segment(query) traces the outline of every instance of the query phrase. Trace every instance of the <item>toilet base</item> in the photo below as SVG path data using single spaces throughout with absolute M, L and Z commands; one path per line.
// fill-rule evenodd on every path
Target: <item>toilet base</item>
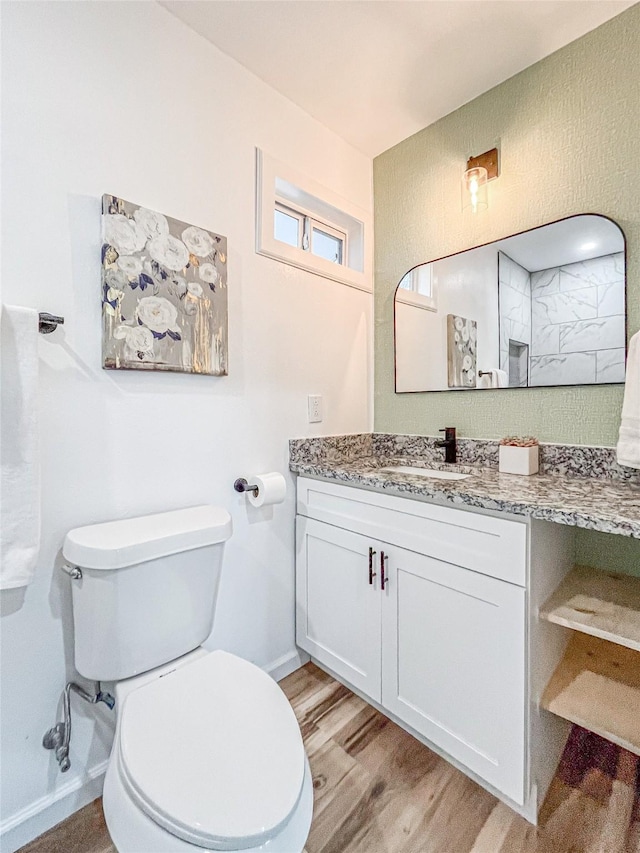
M 193 853 L 206 849 L 176 837 L 158 825 L 133 802 L 125 789 L 119 774 L 116 755 L 112 754 L 106 775 L 103 796 L 103 807 L 107 826 L 113 843 L 119 853 Z M 313 784 L 308 760 L 305 754 L 305 772 L 301 795 L 297 805 L 284 829 L 259 847 L 244 848 L 243 853 L 302 853 L 310 829 L 313 807 Z

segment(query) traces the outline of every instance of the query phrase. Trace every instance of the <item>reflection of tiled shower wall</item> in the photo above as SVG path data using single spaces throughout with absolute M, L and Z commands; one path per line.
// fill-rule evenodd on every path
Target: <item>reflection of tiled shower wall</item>
M 509 374 L 509 339 L 520 343 L 530 345 L 532 332 L 532 308 L 530 274 L 528 270 L 518 264 L 502 252 L 498 252 L 499 283 L 499 302 L 500 352 L 500 368 Z
M 624 288 L 624 253 L 618 253 L 560 267 L 531 273 L 532 314 L 531 385 L 546 385 L 618 382 L 624 382 L 625 337 Z

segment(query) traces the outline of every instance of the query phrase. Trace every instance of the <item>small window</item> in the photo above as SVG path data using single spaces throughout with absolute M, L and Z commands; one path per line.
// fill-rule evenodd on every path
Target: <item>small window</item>
M 274 238 L 295 247 L 300 247 L 302 239 L 302 227 L 303 221 L 299 214 L 281 205 L 276 205 L 274 216 Z
M 437 311 L 437 302 L 432 264 L 423 264 L 405 274 L 398 286 L 397 300 L 404 303 L 426 310 Z
M 370 250 L 365 251 L 365 230 L 368 236 L 372 228 L 371 213 L 360 208 L 310 179 L 258 150 L 256 178 L 256 251 L 273 259 L 366 291 L 372 292 L 372 260 Z
M 298 210 L 276 201 L 274 212 L 274 235 L 275 239 L 336 264 L 344 264 L 346 259 L 346 233 L 312 217 L 305 210 Z
M 342 264 L 344 255 L 344 246 L 346 239 L 346 235 L 335 230 L 324 227 L 313 226 L 312 231 L 312 236 L 311 251 L 316 255 L 334 263 Z

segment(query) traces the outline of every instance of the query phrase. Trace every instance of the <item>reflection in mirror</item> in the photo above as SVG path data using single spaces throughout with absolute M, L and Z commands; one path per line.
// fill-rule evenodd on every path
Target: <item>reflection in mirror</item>
M 410 392 L 515 387 L 624 383 L 626 346 L 624 234 L 616 223 L 605 217 L 591 214 L 572 217 L 416 267 L 403 276 L 395 293 L 395 392 Z

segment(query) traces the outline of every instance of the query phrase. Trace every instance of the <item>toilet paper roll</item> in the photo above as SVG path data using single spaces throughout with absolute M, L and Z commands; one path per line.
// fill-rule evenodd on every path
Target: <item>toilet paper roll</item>
M 286 482 L 283 476 L 277 472 L 271 472 L 262 474 L 255 474 L 251 476 L 250 483 L 258 486 L 258 493 L 250 492 L 248 495 L 249 500 L 252 505 L 258 507 L 271 505 L 281 503 L 284 501 L 286 493 Z

